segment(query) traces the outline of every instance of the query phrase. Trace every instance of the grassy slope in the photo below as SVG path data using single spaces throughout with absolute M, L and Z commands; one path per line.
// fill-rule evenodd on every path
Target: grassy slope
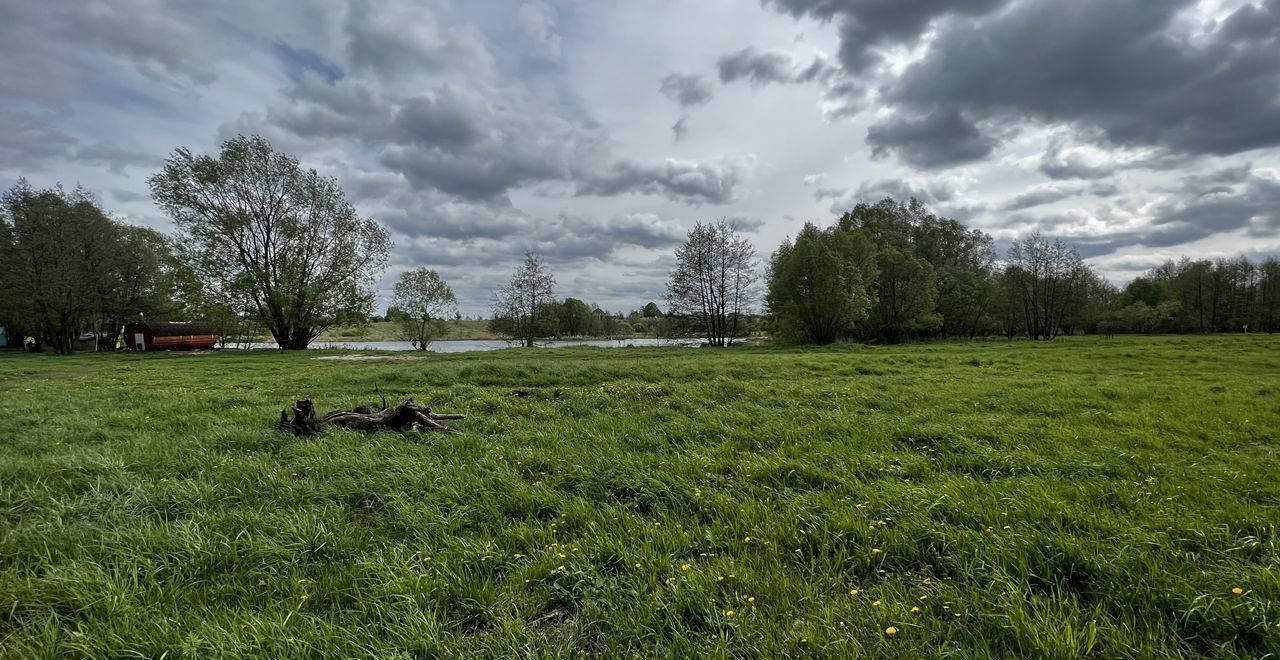
M 419 361 L 364 363 L 313 360 L 315 354 L 0 356 L 0 656 L 141 654 L 199 657 L 573 654 L 952 657 L 1259 656 L 1280 651 L 1280 550 L 1276 527 L 1280 517 L 1280 339 L 1252 336 L 1057 341 L 810 350 L 577 349 L 435 356 Z M 469 414 L 461 437 L 332 434 L 310 442 L 273 432 L 278 410 L 300 393 L 315 396 L 321 409 L 369 403 L 374 386 Z M 517 386 L 542 395 L 528 400 L 503 396 Z

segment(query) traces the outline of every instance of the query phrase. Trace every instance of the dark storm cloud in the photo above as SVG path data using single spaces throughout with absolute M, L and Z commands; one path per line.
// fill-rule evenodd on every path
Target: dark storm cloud
M 892 197 L 901 200 L 915 198 L 927 203 L 948 202 L 958 194 L 953 184 L 943 181 L 930 182 L 925 185 L 917 185 L 900 180 L 892 179 L 869 182 L 861 184 L 855 193 L 855 197 L 863 201 L 875 202 L 886 197 Z
M 851 191 L 845 188 L 819 188 L 815 193 L 815 199 L 834 199 L 828 211 L 835 215 L 839 215 L 851 209 L 859 203 L 873 204 L 887 197 L 902 201 L 917 199 L 929 205 L 937 207 L 937 211 L 951 210 L 949 206 L 945 209 L 938 205 L 956 200 L 958 192 L 952 181 L 938 180 L 916 183 L 895 179 L 882 179 L 863 183 Z
M 613 196 L 630 193 L 661 195 L 673 200 L 696 204 L 704 203 L 721 204 L 731 202 L 734 198 L 734 192 L 740 178 L 739 168 L 733 164 L 720 162 L 697 163 L 670 159 L 662 163 L 649 164 L 626 161 L 617 162 L 603 174 L 590 177 L 578 184 L 577 195 Z
M 410 74 L 449 71 L 471 68 L 488 59 L 487 53 L 470 31 L 459 27 L 443 25 L 428 7 L 375 2 L 368 0 L 352 0 L 343 29 L 346 39 L 347 55 L 353 70 L 370 72 L 382 77 Z
M 1244 229 L 1254 236 L 1275 236 L 1280 234 L 1280 180 L 1253 173 L 1243 180 L 1232 183 L 1232 171 L 1227 171 L 1219 178 L 1196 177 L 1195 183 L 1188 180 L 1187 196 L 1182 200 L 1157 207 L 1153 213 L 1151 233 L 1165 240 L 1164 245 L 1173 245 L 1222 232 Z
M 669 99 L 683 107 L 690 107 L 704 104 L 711 100 L 713 93 L 711 83 L 700 75 L 679 73 L 672 73 L 663 78 L 660 84 L 660 92 Z
M 483 200 L 503 196 L 514 188 L 550 180 L 561 180 L 569 177 L 568 164 L 559 159 L 565 154 L 528 151 L 503 155 L 502 148 L 504 142 L 515 148 L 521 147 L 507 138 L 457 154 L 434 148 L 394 147 L 388 148 L 381 159 L 382 164 L 402 174 L 417 187 L 432 188 L 470 200 Z
M 1247 6 L 1221 24 L 1198 35 L 1181 34 L 1172 21 L 1189 1 L 1141 0 L 1120 3 L 1109 0 L 1080 0 L 1068 3 L 1040 0 L 1020 3 L 984 22 L 957 22 L 941 32 L 923 60 L 910 66 L 891 86 L 886 98 L 905 108 L 950 108 L 977 118 L 1030 118 L 1049 123 L 1070 124 L 1097 129 L 1109 143 L 1120 145 L 1151 145 L 1192 154 L 1228 154 L 1280 144 L 1280 75 L 1273 1 L 1262 30 L 1249 39 L 1234 39 L 1230 29 L 1240 12 L 1263 12 Z M 923 160 L 944 163 L 952 150 L 944 147 L 940 157 Z
M 434 189 L 472 201 L 501 198 L 513 189 L 546 182 L 569 182 L 578 178 L 578 171 L 603 169 L 607 160 L 603 135 L 599 131 L 573 122 L 558 114 L 540 108 L 522 98 L 493 95 L 488 99 L 442 86 L 430 95 L 399 101 L 390 126 L 378 125 L 376 118 L 363 126 L 364 139 L 371 144 L 385 144 L 380 160 L 383 165 L 404 175 L 417 189 Z
M 673 135 L 673 139 L 678 142 L 682 140 L 688 133 L 688 116 L 681 116 L 671 128 Z
M 213 40 L 201 36 L 201 24 L 186 19 L 183 12 L 156 11 L 146 3 L 133 1 L 97 3 L 60 15 L 56 22 L 68 37 L 80 43 L 93 42 L 111 52 L 117 53 L 135 62 L 142 73 L 151 76 L 162 73 L 203 85 L 211 84 L 216 78 L 213 58 L 209 57 Z
M 604 259 L 624 248 L 667 249 L 681 242 L 685 235 L 680 225 L 649 214 L 633 214 L 602 219 L 565 213 L 549 218 L 536 218 L 508 205 L 496 204 L 444 203 L 426 198 L 415 199 L 410 196 L 396 201 L 397 210 L 379 214 L 378 218 L 409 244 L 429 243 L 440 250 L 440 256 L 422 255 L 423 263 L 441 265 L 456 264 L 469 253 L 488 251 L 516 256 L 525 249 L 534 249 L 551 261 L 567 262 L 583 258 Z
M 1009 0 L 764 0 L 764 5 L 771 5 L 798 17 L 809 16 L 825 22 L 834 21 L 838 23 L 841 39 L 840 60 L 845 69 L 852 73 L 860 72 L 878 62 L 877 48 L 904 42 L 913 42 L 937 19 L 952 15 L 977 16 L 997 8 Z
M 1054 203 L 1060 201 L 1084 195 L 1089 195 L 1099 197 L 1110 197 L 1119 193 L 1118 187 L 1110 183 L 1096 183 L 1091 185 L 1047 185 L 1031 189 L 1015 196 L 999 206 L 997 210 L 1004 211 L 1018 211 Z
M 753 233 L 758 231 L 764 227 L 766 223 L 762 218 L 757 218 L 738 215 L 739 216 L 729 216 L 725 218 L 726 222 L 737 231 L 745 233 Z
M 1115 173 L 1117 167 L 1111 162 L 1102 162 L 1092 161 L 1083 154 L 1077 151 L 1065 151 L 1062 141 L 1054 141 L 1042 155 L 1037 169 L 1045 175 L 1053 179 L 1098 179 L 1107 177 Z
M 877 87 L 877 97 L 913 119 L 889 119 L 870 130 L 867 142 L 878 155 L 894 153 L 913 166 L 934 169 L 984 159 L 999 142 L 999 136 L 984 135 L 978 127 L 987 123 L 1067 125 L 1096 132 L 1102 143 L 1124 146 L 1153 146 L 1177 153 L 1226 155 L 1280 144 L 1280 2 L 1270 0 L 1243 5 L 1219 22 L 1196 23 L 1183 16 L 1194 0 L 1018 0 L 896 0 L 764 0 L 764 4 L 789 13 L 837 23 L 841 40 L 840 61 L 847 75 L 867 72 L 878 60 L 877 52 L 891 46 L 918 46 L 927 30 L 932 34 L 923 57 Z M 1098 178 L 1111 173 L 1113 166 L 1047 155 L 1040 169 L 1053 178 Z M 862 85 L 850 84 L 846 90 L 855 102 L 866 93 Z
M 533 249 L 553 263 L 573 262 L 591 258 L 604 260 L 620 248 L 630 246 L 658 249 L 672 248 L 684 239 L 683 232 L 674 224 L 661 222 L 655 215 L 631 215 L 602 220 L 565 214 L 561 214 L 553 219 L 539 222 L 529 236 Z
M 352 140 L 375 154 L 378 163 L 404 178 L 417 191 L 439 191 L 468 202 L 505 204 L 510 191 L 554 182 L 580 195 L 608 196 L 632 193 L 657 195 L 687 203 L 724 203 L 733 199 L 733 190 L 739 181 L 739 169 L 724 162 L 638 162 L 613 156 L 610 137 L 588 119 L 578 119 L 517 87 L 480 87 L 461 81 L 438 84 L 405 97 L 399 96 L 399 85 L 380 82 L 360 73 L 331 82 L 310 71 L 285 93 L 286 101 L 270 108 L 264 119 L 268 134 L 274 129 L 311 141 Z M 672 128 L 677 139 L 683 136 L 687 124 L 681 121 Z M 675 85 L 686 92 L 696 93 L 696 87 Z
M 752 46 L 719 57 L 717 61 L 718 75 L 722 83 L 730 83 L 744 79 L 753 85 L 821 82 L 830 83 L 838 76 L 839 70 L 822 57 L 816 57 L 807 65 L 800 64 L 796 56 L 789 52 L 780 50 L 759 51 Z M 838 83 L 833 83 L 832 89 L 844 91 L 845 87 Z M 827 95 L 835 97 L 838 93 Z
M 1184 177 L 1180 195 L 1154 205 L 1143 213 L 1145 221 L 1141 228 L 1099 233 L 1095 230 L 1083 234 L 1078 230 L 1088 220 L 1100 220 L 1102 225 L 1131 224 L 1135 218 L 1124 215 L 1106 216 L 1116 210 L 1102 207 L 1092 214 L 1077 210 L 1068 212 L 1036 215 L 1017 215 L 1007 218 L 1003 225 L 1023 229 L 1038 229 L 1049 235 L 1064 235 L 1087 257 L 1108 255 L 1131 247 L 1168 248 L 1230 232 L 1243 232 L 1251 237 L 1272 239 L 1280 235 L 1280 180 L 1254 171 L 1242 176 L 1238 167 L 1205 174 Z
M 976 126 L 957 111 L 953 110 L 936 110 L 919 116 L 897 116 L 870 126 L 865 140 L 871 148 L 873 157 L 883 158 L 894 152 L 907 163 L 921 169 L 934 169 L 982 160 L 992 152 L 996 145 L 996 140 L 981 133 Z
M 790 54 L 780 51 L 760 51 L 751 46 L 721 57 L 717 61 L 718 76 L 722 82 L 727 83 L 745 79 L 755 84 L 789 82 L 793 79 L 794 62 Z
M 315 72 L 304 72 L 297 84 L 285 91 L 285 101 L 270 108 L 267 121 L 301 138 L 324 140 L 339 138 L 358 138 L 364 140 L 387 139 L 395 108 L 392 103 L 370 85 L 350 78 L 329 82 Z
M 487 110 L 478 99 L 467 99 L 445 87 L 435 97 L 417 97 L 405 100 L 401 105 L 393 121 L 393 126 L 402 133 L 406 142 L 437 147 L 444 150 L 457 152 L 477 143 L 485 137 L 485 127 L 483 123 L 489 114 Z

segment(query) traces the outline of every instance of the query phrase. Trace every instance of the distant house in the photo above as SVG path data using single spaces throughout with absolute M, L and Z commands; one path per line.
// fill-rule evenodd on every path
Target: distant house
M 129 350 L 142 351 L 213 349 L 218 343 L 220 338 L 217 329 L 212 324 L 204 322 L 164 322 L 142 321 L 128 324 L 124 328 L 123 339 L 124 347 Z

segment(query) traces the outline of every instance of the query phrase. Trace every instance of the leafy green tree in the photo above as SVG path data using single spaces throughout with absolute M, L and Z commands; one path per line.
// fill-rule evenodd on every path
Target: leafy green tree
M 914 335 L 929 335 L 939 332 L 955 336 L 972 336 L 987 324 L 994 288 L 992 277 L 995 258 L 994 245 L 990 236 L 978 230 L 971 230 L 955 220 L 937 217 L 915 198 L 902 202 L 887 198 L 873 204 L 861 203 L 843 215 L 836 225 L 843 231 L 864 234 L 878 249 L 877 275 L 866 279 L 877 283 L 878 301 L 869 321 L 870 333 L 887 342 L 897 342 Z
M 584 301 L 574 298 L 566 298 L 559 310 L 559 331 L 561 335 L 571 337 L 578 337 L 586 335 L 590 330 L 592 319 L 591 309 Z
M 641 311 L 641 316 L 647 319 L 654 319 L 662 317 L 663 315 L 662 311 L 655 302 L 651 301 L 645 305 Z
M 937 310 L 941 318 L 943 335 L 974 338 L 993 329 L 996 291 L 996 278 L 990 270 L 950 266 L 943 266 L 935 268 L 935 276 L 938 283 L 938 297 Z
M 187 270 L 173 255 L 170 242 L 161 234 L 153 229 L 116 223 L 116 248 L 110 252 L 100 277 L 94 281 L 94 291 L 99 301 L 93 323 L 95 336 L 100 337 L 99 345 L 108 348 L 115 345 L 118 334 L 126 323 L 142 317 L 151 318 L 172 317 L 207 320 L 201 317 L 189 315 L 181 302 L 178 289 L 181 279 Z
M 178 251 L 210 289 L 212 295 L 227 302 L 248 300 L 282 349 L 303 349 L 342 315 L 371 313 L 373 298 L 372 285 L 385 266 L 390 247 L 389 233 L 375 221 L 359 216 L 335 179 L 301 168 L 297 159 L 274 150 L 266 139 L 240 135 L 223 143 L 218 156 L 196 155 L 180 147 L 168 159 L 162 171 L 149 178 L 153 200 L 176 222 Z
M 393 288 L 392 306 L 404 313 L 398 322 L 401 335 L 412 343 L 417 350 L 426 350 L 432 340 L 445 332 L 445 319 L 450 311 L 456 310 L 457 300 L 453 291 L 435 270 L 420 267 L 403 273 Z
M 1258 288 L 1258 303 L 1255 316 L 1256 321 L 1254 327 L 1269 333 L 1280 331 L 1280 260 L 1275 257 L 1270 257 L 1259 266 L 1260 278 Z
M 0 199 L 3 210 L 7 246 L 3 257 L 6 285 L 13 288 L 13 308 L 9 314 L 15 318 L 22 332 L 37 337 L 42 345 L 51 345 L 59 354 L 72 353 L 81 333 L 103 308 L 101 277 L 111 277 L 111 268 L 121 248 L 119 227 L 109 219 L 87 192 L 79 188 L 69 193 L 59 187 L 36 191 L 23 179 Z
M 878 276 L 878 301 L 873 318 L 880 338 L 887 343 L 898 343 L 911 334 L 930 332 L 940 324 L 941 318 L 936 312 L 937 294 L 934 284 L 933 268 L 924 260 L 896 247 L 890 247 L 879 252 L 877 256 Z
M 765 306 L 774 321 L 778 334 L 793 341 L 826 344 L 852 336 L 857 326 L 865 320 L 874 300 L 871 289 L 863 279 L 863 267 L 854 259 L 857 254 L 866 254 L 871 248 L 854 244 L 868 241 L 863 235 L 831 229 L 824 231 L 807 223 L 792 243 L 787 241 L 774 253 L 770 266 Z

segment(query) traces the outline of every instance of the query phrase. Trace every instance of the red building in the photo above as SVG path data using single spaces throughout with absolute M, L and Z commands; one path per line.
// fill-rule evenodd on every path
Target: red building
M 123 342 L 126 349 L 140 351 L 212 349 L 217 346 L 220 338 L 217 330 L 212 324 L 204 322 L 164 322 L 145 321 L 127 324 L 124 329 Z

